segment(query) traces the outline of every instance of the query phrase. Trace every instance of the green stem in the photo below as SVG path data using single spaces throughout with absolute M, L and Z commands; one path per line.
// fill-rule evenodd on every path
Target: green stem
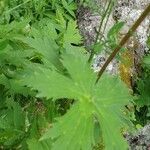
M 111 0 L 110 0 L 106 9 L 102 17 L 102 19 L 100 23 L 98 31 L 96 36 L 95 43 L 96 44 L 99 38 L 102 26 L 105 18 L 110 8 L 111 4 Z M 94 49 L 92 48 L 90 56 L 88 62 L 90 63 L 91 62 L 94 55 Z
M 110 16 L 114 5 L 114 1 L 112 1 L 111 4 L 110 8 L 107 15 L 106 21 L 104 25 L 104 28 L 102 34 L 104 35 L 106 29 L 109 19 Z M 102 38 L 102 36 L 101 36 L 99 40 L 103 39 Z M 96 42 L 97 42 L 97 41 L 96 40 Z
M 133 25 L 129 30 L 127 33 L 120 42 L 119 44 L 110 55 L 102 67 L 98 74 L 97 80 L 96 80 L 95 84 L 98 83 L 99 80 L 102 75 L 106 69 L 109 64 L 114 58 L 119 51 L 129 39 L 139 26 L 142 22 L 147 16 L 150 12 L 150 3 L 148 6 L 144 11 Z

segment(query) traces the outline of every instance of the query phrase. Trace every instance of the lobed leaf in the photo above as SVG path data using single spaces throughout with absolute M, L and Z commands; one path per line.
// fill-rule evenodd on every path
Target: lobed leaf
M 102 137 L 105 144 L 105 148 L 108 150 L 119 149 L 126 150 L 127 146 L 127 142 L 123 138 L 120 129 L 126 126 L 126 119 L 123 113 L 123 107 L 130 102 L 131 98 L 128 89 L 121 80 L 116 77 L 111 76 L 107 74 L 103 75 L 99 83 L 95 85 L 96 74 L 92 71 L 90 67 L 87 63 L 88 57 L 81 51 L 76 51 L 71 49 L 62 54 L 62 62 L 68 72 L 70 76 L 65 76 L 54 69 L 52 70 L 39 67 L 34 73 L 29 76 L 27 75 L 25 78 L 24 83 L 29 86 L 39 91 L 39 96 L 42 97 L 52 98 L 56 99 L 61 98 L 75 99 L 76 101 L 74 105 L 63 117 L 59 118 L 57 122 L 53 124 L 53 127 L 49 129 L 41 139 L 43 140 L 50 138 L 54 140 L 52 147 L 52 149 L 56 150 L 60 147 L 65 150 L 68 149 L 74 150 L 75 149 L 81 149 L 83 150 L 92 149 L 95 143 L 94 138 L 94 129 L 95 119 L 99 122 L 102 132 Z

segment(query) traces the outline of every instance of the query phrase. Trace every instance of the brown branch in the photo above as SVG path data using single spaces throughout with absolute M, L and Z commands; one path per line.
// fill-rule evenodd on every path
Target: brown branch
M 103 73 L 106 69 L 109 64 L 114 58 L 119 51 L 125 44 L 136 30 L 138 27 L 146 17 L 149 13 L 150 11 L 150 3 L 148 6 L 144 11 L 133 25 L 129 30 L 127 33 L 120 42 L 119 44 L 110 55 L 102 67 L 98 74 L 98 75 L 97 79 L 95 83 L 97 83 L 102 75 Z

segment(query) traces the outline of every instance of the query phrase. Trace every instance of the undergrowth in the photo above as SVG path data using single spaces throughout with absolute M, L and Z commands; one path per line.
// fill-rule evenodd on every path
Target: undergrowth
M 123 137 L 123 133 L 134 127 L 131 121 L 130 113 L 126 106 L 135 103 L 137 110 L 144 106 L 149 110 L 148 96 L 149 81 L 148 73 L 144 68 L 145 72 L 138 81 L 138 93 L 136 102 L 133 102 L 133 95 L 131 90 L 121 80 L 119 76 L 113 76 L 107 73 L 104 73 L 97 84 L 94 83 L 97 79 L 97 74 L 93 71 L 89 62 L 90 53 L 88 53 L 82 45 L 82 39 L 77 28 L 75 13 L 78 5 L 72 0 L 42 0 L 14 1 L 1 0 L 0 3 L 0 68 L 0 149 L 41 150 L 91 150 L 95 148 L 113 150 L 119 149 L 126 150 L 129 146 Z M 124 23 L 118 23 L 109 31 L 107 42 L 100 43 L 96 42 L 94 46 L 94 54 L 98 53 L 103 46 L 108 46 L 114 49 L 118 43 L 117 39 L 117 35 Z M 146 123 L 138 119 L 136 124 L 145 125 L 148 121 L 149 114 L 146 112 Z M 149 55 L 143 60 L 149 69 Z

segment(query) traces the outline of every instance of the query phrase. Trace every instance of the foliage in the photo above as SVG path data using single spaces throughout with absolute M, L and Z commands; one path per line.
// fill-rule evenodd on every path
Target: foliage
M 14 20 L 20 21 L 25 19 L 24 18 L 30 18 L 31 20 L 35 22 L 36 21 L 47 16 L 51 18 L 53 18 L 56 11 L 58 11 L 66 17 L 66 19 L 69 19 L 71 17 L 75 18 L 75 15 L 74 10 L 76 9 L 76 5 L 73 0 L 51 0 L 53 1 L 45 0 L 10 0 L 12 1 L 6 0 L 1 0 L 0 11 L 1 16 L 0 17 L 0 23 L 8 23 Z
M 56 44 L 55 40 L 61 44 L 64 38 L 67 33 L 66 26 L 69 19 L 74 25 L 73 30 L 73 35 L 79 33 L 76 30 L 75 22 L 72 21 L 72 17 L 65 9 L 60 1 L 55 2 L 53 1 L 54 6 L 58 5 L 60 6 L 56 13 L 55 9 L 56 11 L 56 8 L 51 11 L 54 13 L 51 16 L 47 17 L 43 15 L 41 16 L 32 16 L 31 13 L 35 13 L 33 7 L 35 6 L 35 1 L 28 2 L 18 6 L 19 2 L 17 1 L 7 1 L 7 5 L 3 8 L 6 10 L 1 17 L 2 21 L 0 27 L 0 82 L 1 96 L 0 119 L 0 128 L 1 132 L 0 139 L 0 149 L 35 149 L 32 143 L 37 143 L 38 147 L 44 150 L 46 145 L 49 150 L 51 145 L 50 141 L 39 142 L 38 140 L 44 130 L 48 127 L 55 117 L 59 115 L 58 112 L 61 106 L 50 101 L 45 101 L 42 99 L 38 99 L 35 97 L 36 91 L 31 91 L 31 89 L 27 87 L 22 85 L 18 79 L 18 75 L 28 66 L 32 65 L 32 62 L 37 63 L 47 63 L 47 67 L 49 65 L 47 59 L 55 57 L 54 62 L 58 67 L 61 63 L 58 59 L 59 52 L 62 48 Z M 70 7 L 70 12 L 75 9 L 75 4 L 71 0 L 66 7 Z M 32 9 L 29 10 L 33 12 L 24 12 L 24 10 L 28 11 L 27 6 L 32 5 Z M 6 16 L 6 11 L 11 11 L 10 17 Z M 56 50 L 58 52 L 54 53 L 48 49 Z M 42 9 L 42 13 L 39 9 L 40 14 L 46 14 Z M 65 39 L 66 43 L 69 44 L 69 39 Z M 18 17 L 14 16 L 15 13 L 18 13 Z M 37 17 L 41 19 L 37 23 Z M 32 43 L 33 48 L 30 47 L 30 42 Z M 34 48 L 38 48 L 39 51 L 35 51 Z M 74 43 L 73 38 L 70 42 Z M 42 3 L 47 5 L 43 0 Z M 60 70 L 64 68 L 59 67 Z M 51 28 L 55 26 L 57 28 Z M 75 38 L 78 39 L 78 35 Z M 49 46 L 53 44 L 53 47 Z M 45 45 L 42 43 L 45 42 Z M 52 7 L 52 5 L 48 6 Z M 70 37 L 72 36 L 70 33 Z
M 67 52 L 63 53 L 61 57 L 63 65 L 68 70 L 68 74 L 69 75 L 65 76 L 58 72 L 55 68 L 51 67 L 51 69 L 44 68 L 43 66 L 36 66 L 36 68 L 32 67 L 33 76 L 25 70 L 23 84 L 38 90 L 38 97 L 42 97 L 53 98 L 54 100 L 66 98 L 75 100 L 74 105 L 70 108 L 69 112 L 59 119 L 57 123 L 54 124 L 54 127 L 49 129 L 49 131 L 41 138 L 44 139 L 50 138 L 54 139 L 60 136 L 54 143 L 52 149 L 58 149 L 61 145 L 62 149 L 65 149 L 83 149 L 92 149 L 92 145 L 95 145 L 94 138 L 94 122 L 97 120 L 99 123 L 102 131 L 102 135 L 106 144 L 106 149 L 115 149 L 116 147 L 125 148 L 126 146 L 125 142 L 122 138 L 122 143 L 120 140 L 120 145 L 118 145 L 117 138 L 121 139 L 121 134 L 119 130 L 125 122 L 124 121 L 123 112 L 120 111 L 126 103 L 128 103 L 131 98 L 127 89 L 121 82 L 119 79 L 111 77 L 108 75 L 104 76 L 101 81 L 98 85 L 94 85 L 94 81 L 96 80 L 96 76 L 90 68 L 87 63 L 88 58 L 81 50 L 81 52 L 73 48 L 67 50 Z M 110 127 L 106 118 L 111 114 L 111 118 L 109 119 Z M 115 131 L 113 136 L 109 137 L 108 133 L 114 132 Z M 121 93 L 117 95 L 118 91 L 121 87 L 122 90 Z M 104 93 L 108 90 L 108 96 Z M 74 127 L 74 125 L 76 127 L 76 131 Z M 81 134 L 84 137 L 80 137 Z M 112 87 L 116 83 L 116 85 Z M 68 141 L 70 138 L 70 142 Z
M 136 92 L 135 92 L 138 97 L 137 97 L 135 101 L 136 103 L 136 109 L 135 113 L 136 117 L 136 121 L 137 123 L 142 125 L 144 126 L 146 124 L 150 122 L 150 103 L 149 99 L 150 95 L 149 89 L 150 91 L 150 68 L 149 64 L 150 60 L 150 56 L 149 54 L 143 58 L 143 62 L 142 67 L 143 72 L 139 77 L 137 80 L 137 85 Z M 148 47 L 150 46 L 149 41 L 150 38 L 148 38 Z
M 78 149 L 87 150 L 91 150 L 98 145 L 108 150 L 117 149 L 127 150 L 128 145 L 122 135 L 124 130 L 132 127 L 130 119 L 126 114 L 129 112 L 124 107 L 132 102 L 132 97 L 130 89 L 121 81 L 120 77 L 107 74 L 104 73 L 98 84 L 94 84 L 98 75 L 92 71 L 91 64 L 87 62 L 89 58 L 89 54 L 81 45 L 82 39 L 77 28 L 77 24 L 75 18 L 76 3 L 72 0 L 29 0 L 5 1 L 1 1 L 0 15 L 0 105 L 0 149 L 18 149 L 22 150 L 26 149 L 33 150 L 39 149 L 40 150 L 58 150 L 60 149 L 65 150 L 69 149 L 74 150 Z M 108 45 L 104 45 L 107 41 L 103 42 L 103 46 L 110 47 L 114 44 L 117 44 L 116 38 L 123 23 L 118 23 L 108 32 Z M 142 82 L 139 87 L 140 91 L 142 86 Z M 100 43 L 96 43 L 98 49 Z M 144 81 L 144 86 L 146 86 Z
M 145 69 L 143 75 L 138 79 L 137 84 L 137 89 L 136 94 L 137 92 L 138 96 L 135 101 L 136 103 L 136 109 L 135 113 L 136 117 L 136 121 L 137 123 L 142 125 L 143 126 L 149 122 L 150 120 L 150 110 L 149 95 L 150 97 L 149 92 L 150 79 L 149 76 L 149 71 L 150 70 L 146 71 L 145 70 L 147 70 L 146 67 Z

